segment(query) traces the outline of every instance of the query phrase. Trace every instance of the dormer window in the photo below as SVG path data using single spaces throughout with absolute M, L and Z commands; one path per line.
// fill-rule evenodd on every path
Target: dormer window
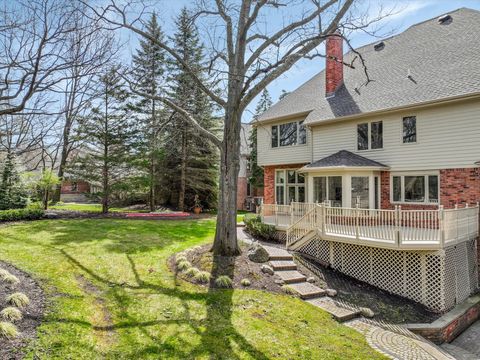
M 291 122 L 272 126 L 271 131 L 271 141 L 272 148 L 287 146 L 301 145 L 306 144 L 306 128 L 302 120 L 297 122 Z

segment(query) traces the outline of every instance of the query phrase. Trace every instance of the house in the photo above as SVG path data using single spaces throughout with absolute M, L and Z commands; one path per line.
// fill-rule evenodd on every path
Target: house
M 344 55 L 343 40 L 339 35 L 326 39 L 326 68 L 273 106 L 258 118 L 258 161 L 265 171 L 263 218 L 265 222 L 275 224 L 291 249 L 302 252 L 349 275 L 391 292 L 417 301 L 436 311 L 446 311 L 478 289 L 477 255 L 478 207 L 480 191 L 480 11 L 462 8 L 448 14 L 412 26 L 400 34 L 357 49 L 365 61 L 369 82 L 356 52 L 351 51 Z
M 250 170 L 250 154 L 251 150 L 250 143 L 250 139 L 252 124 L 242 123 L 241 131 L 240 158 L 240 164 L 237 189 L 237 209 L 240 210 L 256 211 L 256 206 L 260 204 L 263 198 L 263 189 L 257 188 L 249 182 Z
M 61 188 L 61 195 L 60 200 L 63 202 L 77 202 L 82 203 L 90 201 L 87 195 L 93 192 L 91 184 L 83 180 L 76 180 L 69 178 L 62 181 Z

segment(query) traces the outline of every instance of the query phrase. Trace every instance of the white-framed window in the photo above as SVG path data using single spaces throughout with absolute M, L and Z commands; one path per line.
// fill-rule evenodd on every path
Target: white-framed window
M 332 206 L 337 207 L 342 207 L 342 184 L 343 180 L 342 176 L 317 176 L 313 178 L 313 196 L 314 202 L 322 203 L 326 200 L 330 201 Z
M 372 122 L 368 122 L 357 124 L 357 150 L 361 151 L 364 150 L 383 149 L 383 121 L 374 121 Z
M 305 202 L 306 195 L 305 190 L 305 174 L 300 173 L 293 169 L 276 170 L 275 177 L 275 200 L 277 204 L 289 204 L 292 202 Z
M 285 123 L 280 125 L 273 125 L 271 128 L 271 144 L 272 148 L 282 147 L 287 146 L 302 145 L 306 144 L 307 138 L 306 132 L 306 128 L 303 121 L 298 121 L 294 122 Z
M 404 144 L 411 143 L 416 143 L 417 141 L 417 131 L 416 116 L 410 116 L 406 117 L 403 117 L 402 122 L 402 140 Z
M 422 174 L 410 173 L 412 174 L 391 174 L 391 201 L 395 203 L 428 203 L 439 204 L 439 175 L 434 173 Z

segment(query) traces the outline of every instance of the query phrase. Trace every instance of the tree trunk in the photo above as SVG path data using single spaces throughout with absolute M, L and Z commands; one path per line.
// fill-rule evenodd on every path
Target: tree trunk
M 212 249 L 214 255 L 233 256 L 238 256 L 241 252 L 237 240 L 236 214 L 237 204 L 237 188 L 239 168 L 241 113 L 232 110 L 226 112 L 224 128 L 224 138 L 221 153 L 221 157 L 219 187 L 219 202 L 215 237 Z
M 182 137 L 182 145 L 181 166 L 180 187 L 178 203 L 178 207 L 180 211 L 185 211 L 185 201 L 186 183 L 186 179 L 187 157 L 187 128 L 188 127 L 184 126 Z
M 49 190 L 47 189 L 45 189 L 44 196 L 44 205 L 43 203 L 44 210 L 47 210 L 48 208 L 49 192 Z

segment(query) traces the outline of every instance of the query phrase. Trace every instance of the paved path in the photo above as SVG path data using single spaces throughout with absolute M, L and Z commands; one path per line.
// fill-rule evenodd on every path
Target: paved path
M 450 344 L 446 344 L 442 345 L 444 349 L 452 354 L 455 354 L 455 357 L 459 360 L 476 360 L 480 359 L 480 319 L 474 323 L 466 330 L 460 335 Z

